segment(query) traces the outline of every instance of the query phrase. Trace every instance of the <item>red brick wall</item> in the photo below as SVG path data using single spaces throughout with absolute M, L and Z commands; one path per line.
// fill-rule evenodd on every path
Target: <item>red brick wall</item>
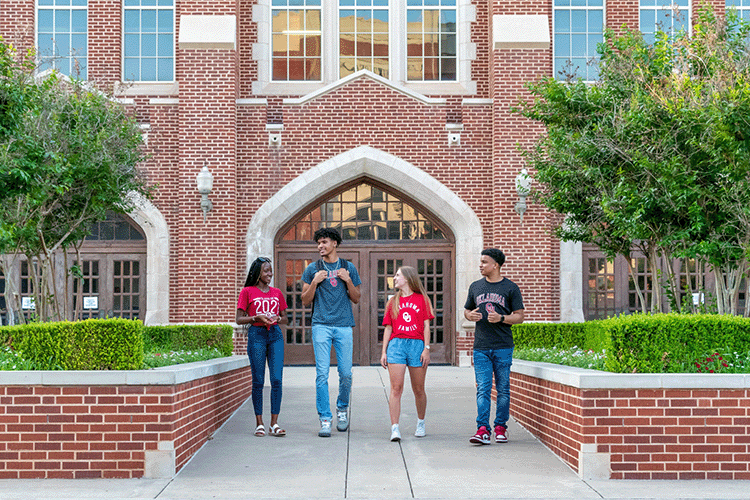
M 597 453 L 610 454 L 611 479 L 750 479 L 750 389 L 580 389 L 517 373 L 511 373 L 511 415 L 575 470 L 580 472 L 579 453 L 583 444 L 595 444 Z
M 135 478 L 144 476 L 144 452 L 156 450 L 160 441 L 170 441 L 174 444 L 177 472 L 189 459 L 250 395 L 251 379 L 249 366 L 231 371 L 172 386 L 19 386 L 0 386 L 0 479 L 53 478 Z

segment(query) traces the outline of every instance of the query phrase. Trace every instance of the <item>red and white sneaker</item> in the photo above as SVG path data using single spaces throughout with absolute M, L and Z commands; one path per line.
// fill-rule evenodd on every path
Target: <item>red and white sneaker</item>
M 474 444 L 490 444 L 490 434 L 485 426 L 480 426 L 477 431 L 476 434 L 471 437 L 469 441 Z
M 507 443 L 508 441 L 507 433 L 507 429 L 501 425 L 497 425 L 496 427 L 495 425 L 495 442 L 498 443 Z

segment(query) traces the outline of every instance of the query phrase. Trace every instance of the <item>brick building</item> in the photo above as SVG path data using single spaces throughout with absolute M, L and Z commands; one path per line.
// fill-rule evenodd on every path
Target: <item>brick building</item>
M 301 270 L 316 254 L 310 235 L 320 225 L 338 226 L 345 238 L 339 254 L 357 264 L 363 281 L 361 303 L 356 307 L 355 363 L 368 364 L 379 361 L 382 313 L 390 277 L 400 263 L 418 266 L 437 308 L 433 362 L 468 364 L 471 340 L 462 312 L 467 286 L 478 277 L 478 254 L 484 247 L 497 246 L 509 256 L 503 272 L 522 288 L 530 321 L 579 321 L 591 316 L 600 295 L 608 305 L 627 300 L 627 292 L 596 288 L 597 276 L 614 277 L 617 270 L 580 245 L 558 241 L 549 235 L 552 216 L 531 202 L 522 217 L 517 212 L 516 177 L 524 166 L 518 147 L 529 146 L 542 131 L 539 126 L 511 112 L 511 107 L 525 96 L 524 83 L 574 67 L 588 80 L 596 79 L 596 65 L 589 64 L 605 25 L 618 30 L 623 24 L 652 33 L 657 25 L 689 26 L 697 0 L 211 0 L 4 0 L 0 6 L 0 35 L 20 48 L 37 45 L 43 69 L 52 66 L 114 88 L 142 125 L 151 157 L 144 166 L 158 190 L 153 202 L 143 201 L 137 211 L 101 224 L 99 235 L 86 241 L 88 313 L 138 316 L 148 323 L 233 322 L 236 299 L 250 261 L 260 255 L 273 257 L 276 286 L 286 291 L 292 320 L 287 328 L 287 359 L 293 363 L 312 363 L 310 332 L 299 297 Z M 195 178 L 205 165 L 213 177 L 210 212 L 203 213 Z M 721 13 L 732 0 L 710 0 Z M 16 273 L 2 279 L 25 280 L 22 263 Z

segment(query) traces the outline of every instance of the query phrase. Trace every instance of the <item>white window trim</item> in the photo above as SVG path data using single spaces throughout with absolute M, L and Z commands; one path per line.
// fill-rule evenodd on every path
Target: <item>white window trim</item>
M 477 82 L 471 79 L 471 64 L 476 58 L 476 44 L 471 41 L 471 24 L 476 21 L 476 7 L 468 0 L 457 0 L 457 80 L 448 82 L 410 82 L 406 80 L 406 1 L 398 0 L 398 4 L 391 7 L 389 16 L 390 72 L 390 80 L 395 84 L 422 94 L 461 95 L 476 93 Z M 338 9 L 338 0 L 322 0 L 321 10 L 322 49 L 321 72 L 322 80 L 313 82 L 271 82 L 271 6 L 269 0 L 262 0 L 253 6 L 252 19 L 257 25 L 258 41 L 252 45 L 252 56 L 258 66 L 258 79 L 252 83 L 252 91 L 254 95 L 305 95 L 316 91 L 339 80 L 338 69 L 339 38 L 338 33 L 338 15 L 328 15 L 329 8 Z
M 688 5 L 684 9 L 687 16 L 687 20 L 688 34 L 692 35 L 693 17 L 693 0 L 688 0 Z M 639 22 L 638 29 L 643 33 L 644 33 L 640 24 L 640 14 L 642 10 L 659 11 L 667 8 L 667 6 L 640 6 L 640 0 L 638 2 L 638 16 Z M 649 33 L 654 33 L 652 32 L 646 32 Z
M 177 13 L 176 4 L 178 0 L 174 0 L 172 7 L 162 6 L 134 6 L 126 8 L 124 2 L 122 2 L 121 11 L 121 56 L 120 77 L 123 81 L 123 85 L 133 84 L 133 86 L 142 87 L 144 91 L 154 87 L 161 90 L 168 85 L 171 86 L 176 82 L 177 38 Z M 143 8 L 161 10 L 168 10 L 171 8 L 173 14 L 172 41 L 173 46 L 172 61 L 172 70 L 173 80 L 126 80 L 124 75 L 125 67 L 125 14 L 126 10 L 142 10 Z M 158 26 L 157 28 L 157 41 L 158 39 Z M 157 27 L 158 25 L 158 15 L 157 17 Z
M 39 31 L 39 12 L 40 8 L 44 10 L 61 10 L 65 9 L 70 10 L 86 10 L 86 71 L 86 80 L 88 80 L 88 74 L 90 54 L 90 50 L 89 43 L 90 39 L 88 29 L 88 0 L 87 1 L 85 6 L 61 5 L 48 5 L 44 5 L 40 6 L 38 0 L 35 0 L 34 23 L 34 48 L 38 51 Z M 37 51 L 36 56 L 36 63 L 40 64 L 42 58 Z
M 557 33 L 555 23 L 556 19 L 555 12 L 558 10 L 593 10 L 598 9 L 598 7 L 586 6 L 555 6 L 555 0 L 553 0 L 552 7 L 552 77 L 557 79 L 557 74 L 555 64 L 555 41 Z M 606 29 L 607 23 L 607 1 L 605 0 L 601 8 L 603 12 L 603 23 L 602 30 Z M 588 83 L 593 83 L 597 80 L 583 80 Z

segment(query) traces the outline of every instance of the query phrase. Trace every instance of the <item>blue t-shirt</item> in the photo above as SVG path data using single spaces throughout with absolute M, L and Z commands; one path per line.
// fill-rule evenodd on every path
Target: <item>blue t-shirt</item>
M 318 284 L 315 293 L 313 306 L 312 325 L 319 324 L 340 327 L 354 327 L 355 323 L 352 310 L 352 304 L 348 294 L 346 284 L 335 275 L 343 262 L 340 258 L 335 264 L 325 263 L 323 270 L 328 271 L 328 278 Z M 310 285 L 318 269 L 316 260 L 307 266 L 302 276 L 303 282 Z M 354 286 L 359 286 L 361 282 L 357 269 L 351 262 L 347 261 L 347 268 Z

